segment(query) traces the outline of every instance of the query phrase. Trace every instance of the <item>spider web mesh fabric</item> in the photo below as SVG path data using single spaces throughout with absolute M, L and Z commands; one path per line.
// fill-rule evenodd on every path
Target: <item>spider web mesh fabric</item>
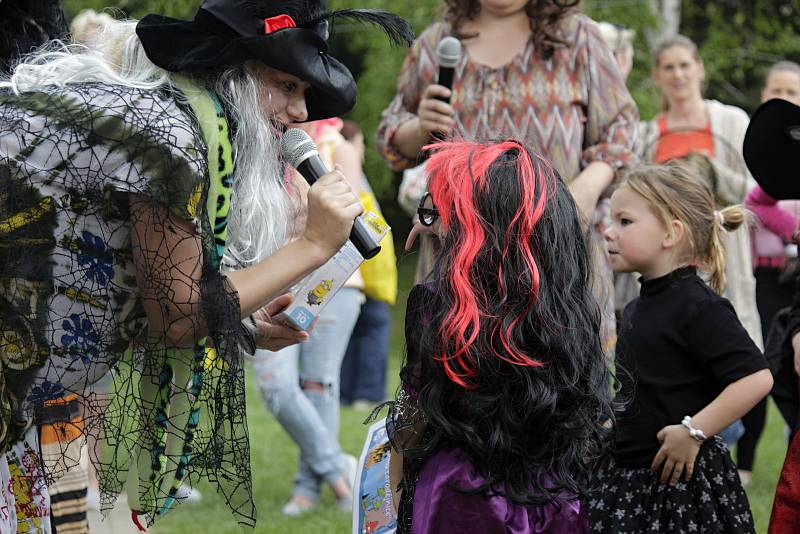
M 127 492 L 130 508 L 146 513 L 150 524 L 172 507 L 180 482 L 206 476 L 226 501 L 238 522 L 253 526 L 254 520 L 242 361 L 238 345 L 240 311 L 237 297 L 219 270 L 219 257 L 207 208 L 209 185 L 207 148 L 191 112 L 177 103 L 174 94 L 99 84 L 84 84 L 17 96 L 0 90 L 0 453 L 19 440 L 27 426 L 48 421 L 57 400 L 75 393 L 84 413 L 78 428 L 81 438 L 92 437 L 99 445 L 91 448 L 90 457 L 98 469 L 103 508 L 108 509 L 119 492 Z M 195 341 L 195 348 L 170 349 L 148 329 L 145 304 L 161 313 L 164 327 Z M 80 448 L 66 440 L 58 453 L 41 457 L 48 482 L 79 463 Z M 144 239 L 147 227 L 173 237 L 172 241 Z M 107 391 L 90 387 L 109 374 L 114 378 Z M 134 246 L 143 259 L 135 263 Z

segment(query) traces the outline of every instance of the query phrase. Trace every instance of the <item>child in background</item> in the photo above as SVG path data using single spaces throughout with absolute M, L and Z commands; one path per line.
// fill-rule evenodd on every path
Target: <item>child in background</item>
M 406 361 L 401 372 L 402 386 L 386 426 L 393 446 L 391 488 L 400 492 L 390 497 L 399 505 L 398 533 L 492 532 L 581 534 L 589 531 L 585 511 L 580 498 L 611 431 L 601 423 L 613 416 L 608 391 L 608 371 L 600 341 L 600 316 L 590 283 L 592 267 L 574 201 L 568 189 L 549 164 L 516 140 L 497 143 L 447 142 L 431 146 L 429 193 L 422 197 L 418 221 L 409 237 L 409 246 L 420 232 L 435 233 L 441 245 L 429 283 L 415 286 L 409 295 L 406 316 Z
M 738 205 L 716 211 L 712 191 L 686 164 L 671 162 L 662 166 L 645 166 L 629 172 L 611 198 L 613 224 L 605 233 L 613 269 L 618 272 L 638 271 L 643 276 L 641 293 L 624 311 L 617 350 L 619 393 L 625 404 L 616 421 L 616 447 L 611 464 L 597 472 L 597 488 L 591 492 L 588 511 L 594 532 L 711 532 L 740 533 L 755 532 L 749 504 L 728 451 L 716 434 L 746 413 L 769 393 L 773 381 L 763 356 L 737 318 L 730 303 L 719 295 L 725 286 L 723 232 L 736 230 L 744 221 L 746 212 Z M 698 275 L 698 267 L 708 276 L 711 288 Z

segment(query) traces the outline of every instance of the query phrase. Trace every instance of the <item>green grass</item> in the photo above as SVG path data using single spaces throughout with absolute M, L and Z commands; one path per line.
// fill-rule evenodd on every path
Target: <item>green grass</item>
M 335 510 L 333 497 L 328 489 L 324 490 L 320 508 L 299 518 L 285 518 L 279 510 L 289 498 L 292 490 L 292 478 L 297 467 L 298 450 L 267 410 L 251 380 L 248 380 L 248 417 L 251 440 L 251 455 L 254 493 L 258 514 L 256 533 L 285 534 L 342 534 L 351 532 L 351 515 Z M 767 424 L 757 452 L 755 477 L 748 493 L 759 534 L 766 533 L 772 506 L 774 490 L 786 450 L 782 420 L 774 405 L 770 402 Z M 150 530 L 157 534 L 240 533 L 241 529 L 233 521 L 230 512 L 207 484 L 200 484 L 204 497 L 201 503 L 181 505 Z M 406 296 L 410 288 L 416 257 L 406 256 L 400 259 L 400 297 L 394 309 L 390 374 L 390 392 L 395 391 L 403 346 L 403 317 Z M 341 415 L 341 430 L 340 441 L 344 450 L 357 456 L 362 446 L 365 429 L 362 423 L 368 412 L 344 408 Z

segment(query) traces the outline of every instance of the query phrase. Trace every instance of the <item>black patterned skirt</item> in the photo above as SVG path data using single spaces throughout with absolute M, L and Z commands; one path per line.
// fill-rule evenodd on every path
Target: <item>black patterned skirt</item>
M 588 494 L 587 509 L 592 532 L 620 534 L 661 533 L 674 533 L 755 534 L 755 529 L 749 503 L 728 450 L 719 438 L 713 438 L 703 444 L 696 460 L 693 478 L 687 483 L 684 478 L 674 487 L 661 483 L 656 475 L 648 468 L 628 468 L 616 466 L 613 461 L 608 467 L 598 472 L 594 490 Z

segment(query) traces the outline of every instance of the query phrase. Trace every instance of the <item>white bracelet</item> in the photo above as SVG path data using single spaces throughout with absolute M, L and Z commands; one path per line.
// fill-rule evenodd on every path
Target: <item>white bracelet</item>
M 691 417 L 687 415 L 683 419 L 681 423 L 683 426 L 687 428 L 691 437 L 700 442 L 707 440 L 707 437 L 703 431 L 692 426 L 692 422 Z

